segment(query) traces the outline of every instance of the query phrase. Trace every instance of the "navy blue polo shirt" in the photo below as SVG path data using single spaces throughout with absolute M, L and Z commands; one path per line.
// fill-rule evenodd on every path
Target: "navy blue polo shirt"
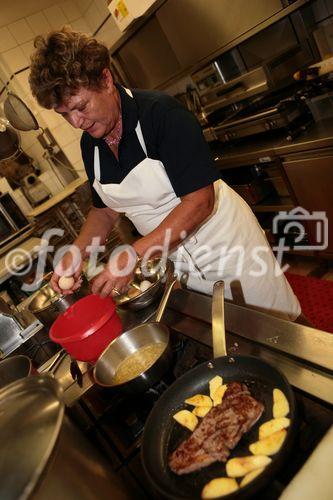
M 136 134 L 135 129 L 139 119 L 147 151 L 148 157 L 162 161 L 176 195 L 180 197 L 195 191 L 212 183 L 220 177 L 218 170 L 214 166 L 209 148 L 203 136 L 201 128 L 194 115 L 190 112 L 176 99 L 160 92 L 156 91 L 132 89 L 133 98 L 127 94 L 123 86 L 117 85 L 120 94 L 123 132 L 118 148 L 119 161 L 115 156 L 103 138 L 95 139 L 84 131 L 81 138 L 81 147 L 83 160 L 92 191 L 93 205 L 99 208 L 106 206 L 93 188 L 94 176 L 94 146 L 99 146 L 101 184 L 106 183 L 120 184 L 130 171 L 143 160 L 145 156 Z

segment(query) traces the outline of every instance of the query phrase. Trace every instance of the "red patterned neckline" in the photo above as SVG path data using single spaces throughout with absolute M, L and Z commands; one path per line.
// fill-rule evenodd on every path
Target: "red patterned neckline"
M 121 138 L 122 132 L 122 118 L 120 113 L 119 119 L 116 125 L 110 134 L 103 138 L 109 147 L 114 146 L 119 144 Z

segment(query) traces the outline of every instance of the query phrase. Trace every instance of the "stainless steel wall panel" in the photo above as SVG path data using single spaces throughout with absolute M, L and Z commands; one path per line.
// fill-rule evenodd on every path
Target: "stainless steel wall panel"
M 125 73 L 131 86 L 142 88 L 154 88 L 170 78 L 182 69 L 164 33 L 161 29 L 159 23 L 154 16 L 114 55 L 116 61 L 120 63 L 121 67 Z
M 271 16 L 282 10 L 281 0 L 208 0 L 169 0 L 155 13 L 179 61 L 183 67 L 194 64 L 225 45 Z

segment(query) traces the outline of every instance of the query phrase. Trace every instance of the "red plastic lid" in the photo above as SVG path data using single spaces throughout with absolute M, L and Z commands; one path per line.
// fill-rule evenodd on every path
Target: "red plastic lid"
M 70 342 L 83 339 L 93 334 L 105 324 L 115 314 L 116 305 L 113 299 L 109 297 L 102 298 L 98 295 L 91 294 L 79 300 L 72 305 L 63 313 L 57 318 L 50 328 L 49 335 L 52 340 L 57 343 Z

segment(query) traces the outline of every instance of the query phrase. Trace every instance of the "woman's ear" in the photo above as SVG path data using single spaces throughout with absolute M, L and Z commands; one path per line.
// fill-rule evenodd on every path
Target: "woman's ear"
M 114 84 L 113 77 L 111 72 L 108 68 L 104 68 L 103 73 L 102 71 L 103 79 L 104 83 L 108 91 L 112 91 L 113 89 Z

